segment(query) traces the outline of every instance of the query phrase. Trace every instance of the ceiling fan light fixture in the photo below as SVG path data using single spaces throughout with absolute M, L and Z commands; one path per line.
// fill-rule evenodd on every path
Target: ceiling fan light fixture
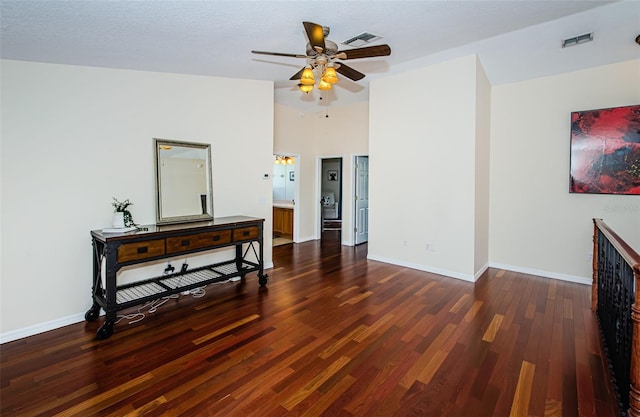
M 320 83 L 319 81 L 318 89 L 321 90 L 330 90 L 332 89 L 332 85 L 324 80 L 325 79 L 321 79 Z
M 338 82 L 338 79 L 335 68 L 332 66 L 328 66 L 325 70 L 323 75 L 322 77 L 322 81 L 323 81 L 330 84 L 334 84 Z
M 312 91 L 317 77 L 319 90 L 331 90 L 333 85 L 342 79 L 337 77 L 338 68 L 341 75 L 353 81 L 358 81 L 364 78 L 364 74 L 345 64 L 335 61 L 388 56 L 391 54 L 391 48 L 387 44 L 353 48 L 340 52 L 337 43 L 325 38 L 329 35 L 329 28 L 307 21 L 302 21 L 307 39 L 306 54 L 296 54 L 277 52 L 272 52 L 252 50 L 251 53 L 262 55 L 270 55 L 283 57 L 306 58 L 306 65 L 295 73 L 289 80 L 298 82 L 299 89 L 306 93 Z M 344 42 L 351 46 L 355 46 L 357 42 L 367 43 L 382 38 L 367 31 Z
M 300 83 L 304 85 L 308 85 L 313 86 L 315 83 L 313 72 L 309 67 L 305 68 L 302 74 L 300 79 Z

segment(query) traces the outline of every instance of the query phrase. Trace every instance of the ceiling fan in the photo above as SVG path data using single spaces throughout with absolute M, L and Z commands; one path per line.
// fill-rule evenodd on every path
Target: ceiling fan
M 356 59 L 390 55 L 391 51 L 390 47 L 385 44 L 339 51 L 337 44 L 327 39 L 330 29 L 315 23 L 305 21 L 303 24 L 308 40 L 306 47 L 306 54 L 294 54 L 251 50 L 255 54 L 302 58 L 307 59 L 307 65 L 291 77 L 290 80 L 299 80 L 300 90 L 306 93 L 312 90 L 315 84 L 314 71 L 321 77 L 318 86 L 318 90 L 330 90 L 332 85 L 338 81 L 336 72 L 352 80 L 357 81 L 365 77 L 364 74 L 337 60 Z

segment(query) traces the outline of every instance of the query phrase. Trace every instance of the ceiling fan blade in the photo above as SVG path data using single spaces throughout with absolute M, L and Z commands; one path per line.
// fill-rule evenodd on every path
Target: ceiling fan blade
M 381 56 L 389 56 L 391 53 L 391 49 L 388 45 L 384 44 L 382 45 L 378 45 L 347 50 L 341 51 L 335 56 L 341 59 L 353 59 L 374 57 Z
M 366 76 L 362 73 L 342 63 L 338 64 L 340 66 L 336 65 L 336 71 L 341 74 L 354 81 L 356 81 L 360 80 Z
M 322 48 L 322 53 L 325 49 L 324 34 L 324 30 L 322 26 L 311 22 L 303 22 L 304 27 L 310 44 L 312 48 L 318 47 Z
M 267 55 L 280 56 L 287 57 L 302 58 L 306 58 L 306 55 L 299 54 L 295 54 L 283 53 L 275 52 L 257 51 L 253 50 L 250 52 L 254 54 Z
M 291 77 L 290 80 L 297 80 L 301 79 L 302 74 L 306 67 L 303 67 L 303 68 Z

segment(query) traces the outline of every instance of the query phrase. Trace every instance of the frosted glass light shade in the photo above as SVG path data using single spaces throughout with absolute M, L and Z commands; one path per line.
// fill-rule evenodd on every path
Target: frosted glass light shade
M 319 84 L 318 87 L 319 90 L 331 90 L 332 86 L 331 84 L 327 82 L 322 79 Z
M 334 84 L 338 82 L 338 78 L 334 67 L 327 67 L 323 75 L 322 80 L 330 84 Z
M 300 83 L 304 85 L 311 85 L 311 86 L 315 84 L 315 81 L 312 70 L 309 68 L 305 68 L 302 74 L 300 79 Z

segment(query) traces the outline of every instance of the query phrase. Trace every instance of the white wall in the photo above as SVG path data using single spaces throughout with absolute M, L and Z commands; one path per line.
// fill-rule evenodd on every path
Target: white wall
M 476 159 L 484 156 L 476 154 L 476 91 L 478 74 L 476 56 L 469 56 L 444 63 L 373 81 L 370 88 L 370 153 L 369 258 L 409 266 L 463 279 L 474 280 L 475 214 Z M 484 96 L 480 102 L 488 104 Z
M 267 82 L 33 63 L 3 60 L 1 64 L 1 218 L 0 335 L 4 341 L 82 320 L 85 311 L 90 307 L 91 251 L 90 230 L 110 226 L 112 215 L 111 197 L 135 202 L 130 208 L 135 222 L 143 224 L 155 223 L 152 137 L 156 137 L 212 144 L 214 215 L 218 217 L 238 214 L 265 218 L 265 262 L 271 266 L 271 182 L 261 178 L 272 171 L 273 123 L 273 83 Z M 154 270 L 157 274 L 162 265 L 156 265 Z
M 369 258 L 381 260 L 469 280 L 477 278 L 487 265 L 543 276 L 586 283 L 591 281 L 592 217 L 602 218 L 638 251 L 640 247 L 640 196 L 582 195 L 568 193 L 570 111 L 627 105 L 640 103 L 640 60 L 491 88 L 481 67 L 471 56 L 385 78 L 372 83 L 370 99 L 370 192 Z M 398 161 L 394 170 L 381 169 L 381 165 L 372 165 L 378 159 Z
M 296 161 L 298 168 L 298 177 L 300 193 L 299 199 L 296 203 L 296 211 L 298 215 L 294 229 L 298 228 L 298 242 L 320 238 L 319 218 L 320 196 L 319 183 L 320 158 L 343 157 L 342 173 L 343 177 L 343 201 L 342 244 L 353 245 L 353 208 L 352 199 L 346 197 L 354 194 L 354 171 L 353 156 L 358 155 L 368 155 L 368 103 L 358 103 L 346 106 L 334 106 L 314 112 L 303 113 L 296 109 L 276 104 L 275 113 L 274 153 L 299 155 Z M 342 94 L 348 94 L 348 91 L 343 91 Z
M 492 92 L 491 135 L 490 264 L 513 270 L 587 283 L 591 281 L 592 218 L 601 218 L 636 250 L 640 252 L 640 196 L 569 194 L 570 136 L 570 113 L 574 111 L 613 107 L 640 103 L 640 59 L 613 65 L 494 87 Z

